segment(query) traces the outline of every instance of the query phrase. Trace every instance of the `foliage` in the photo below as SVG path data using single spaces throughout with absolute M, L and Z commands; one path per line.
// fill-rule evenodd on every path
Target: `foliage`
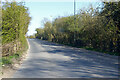
M 12 64 L 13 63 L 12 59 L 16 58 L 15 59 L 21 58 L 19 57 L 21 56 L 19 52 L 19 54 L 17 53 L 11 56 L 3 57 L 2 58 L 2 65 L 8 64 Z
M 2 44 L 5 44 L 15 40 L 16 40 L 20 39 L 18 40 L 23 41 L 24 36 L 28 30 L 28 26 L 31 18 L 29 16 L 28 9 L 24 6 L 22 2 L 19 3 L 14 1 L 15 2 L 7 2 L 3 3 L 2 12 L 3 16 L 2 14 Z
M 28 26 L 30 22 L 31 18 L 29 15 L 28 8 L 24 6 L 24 3 L 23 2 L 19 2 L 19 3 L 15 1 L 9 2 L 7 1 L 1 4 L 3 5 L 2 8 L 2 26 L 0 26 L 0 27 L 2 30 L 2 56 L 4 56 L 3 54 L 5 51 L 5 56 L 7 56 L 7 58 L 3 57 L 3 59 L 2 63 L 5 64 L 12 64 L 11 58 L 12 59 L 14 57 L 16 58 L 17 57 L 16 54 L 17 52 L 21 52 L 25 51 L 28 47 L 27 41 L 25 35 L 26 34 L 28 30 Z M 19 54 L 20 56 L 20 53 Z
M 27 38 L 35 38 L 35 35 L 29 35 L 31 36 L 27 36 Z
M 40 39 L 45 40 L 51 41 L 64 44 L 80 47 L 86 47 L 90 49 L 98 50 L 104 52 L 111 52 L 116 53 L 112 55 L 120 55 L 120 30 L 119 26 L 120 10 L 120 5 L 119 7 L 120 2 L 103 2 L 103 7 L 100 11 L 98 8 L 94 9 L 93 7 L 89 7 L 91 8 L 87 10 L 80 10 L 80 12 L 74 16 L 62 17 L 56 18 L 52 23 L 48 21 L 44 24 L 44 28 L 38 28 L 36 29 L 37 33 L 35 36 Z

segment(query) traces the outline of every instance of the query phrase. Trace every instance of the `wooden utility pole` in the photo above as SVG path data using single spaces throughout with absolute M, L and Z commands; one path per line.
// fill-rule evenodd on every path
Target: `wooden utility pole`
M 75 0 L 74 1 L 74 43 L 75 41 L 75 33 L 76 21 L 76 4 Z

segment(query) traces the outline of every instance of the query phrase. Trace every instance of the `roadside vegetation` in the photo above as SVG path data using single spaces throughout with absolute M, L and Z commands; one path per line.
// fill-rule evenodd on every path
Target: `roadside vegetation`
M 2 5 L 2 26 L 0 26 L 2 30 L 2 36 L 0 36 L 2 40 L 2 63 L 1 63 L 2 65 L 11 64 L 13 63 L 13 60 L 18 59 L 22 56 L 23 52 L 27 50 L 28 48 L 28 46 L 27 41 L 25 36 L 28 30 L 28 26 L 30 22 L 31 18 L 29 15 L 28 8 L 24 6 L 24 3 L 23 2 L 19 2 L 19 3 L 15 1 L 9 2 L 5 1 L 7 2 L 2 3 L 3 7 Z
M 38 28 L 36 29 L 37 33 L 35 34 L 36 38 L 38 38 L 40 39 L 54 42 L 71 46 L 83 48 L 91 50 L 93 50 L 101 52 L 108 53 L 114 55 L 120 56 L 120 19 L 120 3 L 119 1 L 117 2 L 103 2 L 102 7 L 103 8 L 99 8 L 93 9 L 95 8 L 91 7 L 88 9 L 80 10 L 75 16 L 73 15 L 65 17 L 60 17 L 56 18 L 53 22 L 47 21 L 44 24 L 44 28 Z
M 35 35 L 29 35 L 31 36 L 28 36 L 26 37 L 30 39 L 35 38 Z

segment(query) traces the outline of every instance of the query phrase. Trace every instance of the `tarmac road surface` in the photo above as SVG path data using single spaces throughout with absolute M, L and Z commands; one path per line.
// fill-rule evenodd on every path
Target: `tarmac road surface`
M 25 60 L 21 66 L 15 74 L 14 74 L 13 78 L 118 78 L 118 57 L 102 53 L 92 51 L 84 50 L 86 49 L 76 48 L 70 47 L 58 44 L 57 44 L 50 42 L 44 41 L 37 39 L 28 39 L 29 44 L 30 48 L 29 49 L 28 54 Z

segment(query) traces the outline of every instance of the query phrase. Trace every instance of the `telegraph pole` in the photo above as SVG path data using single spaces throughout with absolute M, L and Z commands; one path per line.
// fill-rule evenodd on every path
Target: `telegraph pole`
M 76 21 L 76 4 L 75 0 L 74 1 L 74 43 L 75 41 L 75 33 Z
M 74 1 L 74 16 L 75 18 L 76 6 L 75 0 Z

